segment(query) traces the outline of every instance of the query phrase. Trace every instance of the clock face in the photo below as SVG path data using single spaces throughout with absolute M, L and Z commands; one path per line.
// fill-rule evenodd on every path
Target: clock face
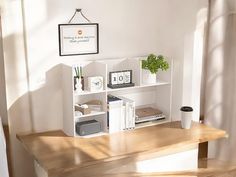
M 95 78 L 92 82 L 93 87 L 96 89 L 100 90 L 102 87 L 102 79 L 100 78 Z
M 89 81 L 89 90 L 92 91 L 99 91 L 103 89 L 103 77 L 98 76 L 96 77 L 90 77 L 88 83 Z

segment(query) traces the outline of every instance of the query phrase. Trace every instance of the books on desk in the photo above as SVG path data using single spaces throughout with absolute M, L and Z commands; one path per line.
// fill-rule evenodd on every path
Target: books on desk
M 165 119 L 165 115 L 159 110 L 155 108 L 149 107 L 135 109 L 135 102 L 132 100 L 122 96 L 118 96 L 108 95 L 107 102 L 108 102 L 107 123 L 108 129 L 110 134 L 111 133 L 116 132 L 124 130 L 134 129 L 136 124 L 164 119 Z
M 107 115 L 108 121 L 107 119 L 109 133 L 117 132 L 119 131 L 131 129 L 135 128 L 135 103 L 134 101 L 124 97 L 119 96 L 119 97 L 114 96 L 112 95 L 108 95 L 108 111 Z
M 136 112 L 135 123 L 141 123 L 145 122 L 158 120 L 165 119 L 165 115 L 160 110 L 150 107 L 146 107 L 144 108 L 136 109 Z

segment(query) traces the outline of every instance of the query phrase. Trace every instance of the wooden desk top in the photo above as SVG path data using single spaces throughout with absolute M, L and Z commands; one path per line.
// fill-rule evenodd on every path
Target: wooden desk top
M 121 132 L 92 138 L 75 138 L 66 136 L 62 131 L 56 131 L 23 135 L 17 135 L 17 137 L 22 143 L 26 149 L 34 158 L 48 173 L 48 174 L 53 176 L 69 169 L 78 169 L 82 167 L 87 167 L 91 165 L 102 164 L 108 164 L 111 162 L 117 162 L 121 163 L 126 160 L 139 160 L 178 152 L 202 142 L 213 140 L 220 138 L 227 137 L 226 132 L 218 129 L 212 128 L 202 124 L 194 123 L 191 129 L 181 129 L 180 122 L 172 122 L 138 129 L 134 130 Z

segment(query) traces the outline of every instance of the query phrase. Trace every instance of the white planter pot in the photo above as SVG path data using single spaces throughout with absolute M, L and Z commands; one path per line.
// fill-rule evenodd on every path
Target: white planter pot
M 142 83 L 145 84 L 152 84 L 156 83 L 156 74 L 152 74 L 149 70 L 142 69 Z

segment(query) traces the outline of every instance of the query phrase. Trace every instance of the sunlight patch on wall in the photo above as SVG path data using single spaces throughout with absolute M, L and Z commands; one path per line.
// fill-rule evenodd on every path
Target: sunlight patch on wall
M 2 16 L 3 16 L 2 18 L 3 22 L 2 26 L 4 27 L 3 30 L 3 38 L 6 37 L 13 35 L 20 34 L 22 33 L 22 28 L 19 28 L 19 26 L 22 26 L 22 20 L 21 16 L 18 15 L 21 14 L 21 10 L 20 8 L 21 4 L 17 1 L 5 1 L 4 6 L 5 9 L 9 9 L 8 10 L 4 10 Z M 7 22 L 7 26 L 6 24 Z
M 41 26 L 47 19 L 47 1 L 45 0 L 22 0 L 23 4 L 23 7 L 25 12 L 25 16 L 27 28 L 27 30 L 37 30 L 37 28 Z
M 185 37 L 185 48 L 184 64 L 183 79 L 184 77 L 183 86 L 183 105 L 188 105 L 192 106 L 194 110 L 193 117 L 194 120 L 197 121 L 199 120 L 200 104 L 201 79 L 202 73 L 202 64 L 204 57 L 204 41 L 206 29 L 207 15 L 207 8 L 203 8 L 198 11 L 198 12 L 196 16 L 196 27 L 194 33 L 192 33 Z
M 204 45 L 206 35 L 207 25 L 207 16 L 208 10 L 205 8 L 199 11 L 197 15 L 197 21 L 196 28 L 194 34 L 194 40 L 193 59 L 193 69 L 192 88 L 192 104 L 195 109 L 194 114 L 193 116 L 199 119 L 200 115 L 200 104 L 201 90 L 202 68 L 204 57 Z

